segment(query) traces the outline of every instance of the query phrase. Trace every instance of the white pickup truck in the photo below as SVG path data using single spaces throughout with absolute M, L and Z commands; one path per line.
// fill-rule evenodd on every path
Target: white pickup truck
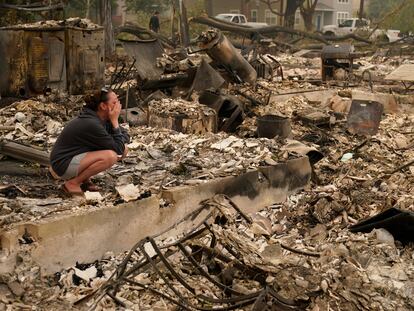
M 327 25 L 322 28 L 322 33 L 327 36 L 342 36 L 350 33 L 359 32 L 368 34 L 372 32 L 370 39 L 384 39 L 387 41 L 392 42 L 396 41 L 400 39 L 400 30 L 387 30 L 377 29 L 373 32 L 373 30 L 370 26 L 370 21 L 365 19 L 353 18 L 344 21 L 339 25 Z
M 248 22 L 246 16 L 242 14 L 233 14 L 229 13 L 231 14 L 220 14 L 214 17 L 216 18 L 225 21 L 242 25 L 249 26 L 255 28 L 259 28 L 268 26 L 268 23 Z

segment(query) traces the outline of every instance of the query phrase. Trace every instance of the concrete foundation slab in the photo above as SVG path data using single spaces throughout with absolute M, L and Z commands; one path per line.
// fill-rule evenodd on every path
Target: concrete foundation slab
M 199 207 L 200 201 L 210 198 L 217 194 L 224 194 L 231 198 L 244 212 L 255 212 L 271 204 L 283 202 L 290 195 L 305 187 L 309 183 L 311 174 L 311 167 L 307 156 L 288 161 L 274 166 L 262 167 L 238 176 L 232 176 L 206 182 L 196 186 L 178 187 L 163 191 L 159 195 L 138 201 L 108 207 L 80 214 L 67 215 L 43 220 L 38 222 L 17 224 L 13 229 L 6 232 L 0 232 L 0 274 L 14 269 L 17 254 L 20 248 L 18 239 L 24 234 L 28 234 L 35 240 L 31 253 L 33 259 L 42 269 L 46 273 L 52 273 L 71 266 L 78 262 L 91 262 L 102 258 L 105 253 L 109 251 L 116 253 L 128 250 L 139 240 L 151 235 L 160 233 L 173 225 L 185 216 Z M 169 207 L 165 208 L 160 207 L 159 198 L 170 202 Z

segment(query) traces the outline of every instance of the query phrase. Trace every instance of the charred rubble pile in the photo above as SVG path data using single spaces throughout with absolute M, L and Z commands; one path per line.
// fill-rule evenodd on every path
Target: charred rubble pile
M 302 51 L 295 54 L 281 53 L 277 55 L 249 51 L 242 56 L 224 34 L 215 29 L 200 34 L 197 49 L 168 50 L 157 40 L 122 41 L 127 57 L 106 67 L 106 81 L 120 96 L 124 108 L 121 117 L 131 133 L 130 153 L 123 163 L 98 176 L 96 182 L 106 191 L 99 194 L 86 193 L 83 201 L 68 199 L 58 191 L 56 182 L 49 178 L 43 164 L 63 125 L 83 108 L 82 96 L 59 91 L 19 101 L 0 109 L 0 152 L 3 174 L 0 186 L 0 231 L 14 228 L 14 224 L 85 212 L 157 195 L 162 190 L 184 185 L 196 185 L 225 176 L 236 176 L 259 167 L 275 165 L 293 158 L 308 156 L 313 171 L 310 185 L 281 204 L 272 205 L 255 214 L 246 214 L 228 197 L 221 194 L 200 203 L 200 207 L 166 231 L 140 241 L 128 252 L 123 254 L 107 253 L 101 261 L 82 263 L 51 276 L 44 274 L 30 256 L 30 249 L 37 245 L 28 234 L 21 242 L 18 264 L 14 272 L 0 276 L 0 310 L 28 309 L 83 310 L 331 310 L 412 310 L 414 306 L 414 250 L 413 246 L 414 216 L 414 97 L 398 72 L 401 67 L 414 65 L 413 57 L 395 57 L 379 52 L 372 55 L 355 53 L 353 47 L 336 45 L 318 54 Z M 10 159 L 26 160 L 33 163 L 16 166 Z M 160 198 L 160 208 L 168 208 L 171 203 Z

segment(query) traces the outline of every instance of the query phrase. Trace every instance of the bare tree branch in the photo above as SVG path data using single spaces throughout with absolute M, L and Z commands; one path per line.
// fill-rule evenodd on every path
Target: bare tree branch
M 23 6 L 7 4 L 0 4 L 0 8 L 9 9 L 20 11 L 35 12 L 49 11 L 56 10 L 62 10 L 64 9 L 64 5 L 62 4 L 58 4 L 47 6 L 36 6 L 32 7 L 28 6 Z
M 260 2 L 267 5 L 270 11 L 274 14 L 278 16 L 283 17 L 285 16 L 285 13 L 283 12 L 276 11 L 273 7 L 274 4 L 280 4 L 280 0 L 260 0 Z
M 355 34 L 351 33 L 344 36 L 340 36 L 327 39 L 320 35 L 315 33 L 311 33 L 303 31 L 297 30 L 291 28 L 278 26 L 270 26 L 258 28 L 248 27 L 250 26 L 244 26 L 224 21 L 215 18 L 200 16 L 200 17 L 191 18 L 190 22 L 202 24 L 219 29 L 223 31 L 227 31 L 244 35 L 253 35 L 257 34 L 264 35 L 270 35 L 280 33 L 286 33 L 295 35 L 307 38 L 324 43 L 325 44 L 330 44 L 330 41 L 342 41 L 350 39 L 357 41 L 363 42 L 367 44 L 373 44 L 373 42 L 365 38 L 360 37 Z

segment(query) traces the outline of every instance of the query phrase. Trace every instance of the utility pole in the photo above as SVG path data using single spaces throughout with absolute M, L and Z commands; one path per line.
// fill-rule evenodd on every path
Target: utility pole
M 359 20 L 360 19 L 364 18 L 364 0 L 360 0 L 359 16 Z

